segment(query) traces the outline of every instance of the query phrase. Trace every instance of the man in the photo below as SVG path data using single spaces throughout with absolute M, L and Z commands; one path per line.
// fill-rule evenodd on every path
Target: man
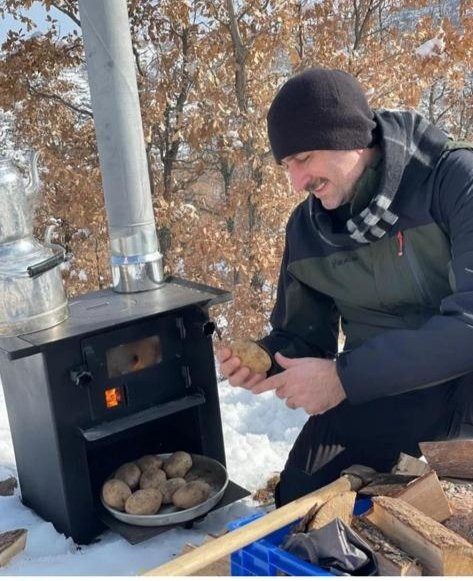
M 308 198 L 294 210 L 288 223 L 277 298 L 271 318 L 272 332 L 258 343 L 272 356 L 273 365 L 268 375 L 251 373 L 227 347 L 217 351 L 222 371 L 232 385 L 245 387 L 256 393 L 272 390 L 292 408 L 303 407 L 310 415 L 289 456 L 276 494 L 278 506 L 336 479 L 342 469 L 357 463 L 389 472 L 401 452 L 420 456 L 418 442 L 473 436 L 473 153 L 467 144 L 456 143 L 414 111 L 372 111 L 358 82 L 351 75 L 338 70 L 310 69 L 290 79 L 278 92 L 267 115 L 268 133 L 274 157 L 287 170 L 295 190 L 308 190 Z M 336 354 L 339 322 L 346 338 L 343 352 Z

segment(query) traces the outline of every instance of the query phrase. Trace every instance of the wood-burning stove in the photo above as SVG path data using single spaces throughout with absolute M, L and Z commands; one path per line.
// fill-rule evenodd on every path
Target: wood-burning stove
M 55 327 L 19 337 L 0 338 L 0 354 L 4 355 L 0 370 L 11 429 L 23 502 L 78 543 L 89 543 L 104 527 L 104 521 L 133 542 L 155 535 L 157 530 L 131 531 L 136 527 L 120 524 L 102 510 L 100 503 L 100 488 L 107 477 L 121 464 L 147 454 L 183 450 L 208 456 L 225 464 L 225 457 L 211 337 L 214 327 L 207 314 L 210 305 L 228 300 L 230 293 L 172 278 L 158 290 L 132 294 L 119 294 L 109 290 L 93 292 L 70 301 L 70 318 Z M 246 491 L 231 483 L 222 502 L 228 502 L 246 495 Z

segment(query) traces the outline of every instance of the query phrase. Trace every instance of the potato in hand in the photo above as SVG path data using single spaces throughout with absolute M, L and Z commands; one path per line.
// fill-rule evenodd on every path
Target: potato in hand
M 267 352 L 254 341 L 248 340 L 236 339 L 230 344 L 230 348 L 232 351 L 232 355 L 239 358 L 243 367 L 248 367 L 253 373 L 265 373 L 270 369 L 272 364 L 271 359 Z

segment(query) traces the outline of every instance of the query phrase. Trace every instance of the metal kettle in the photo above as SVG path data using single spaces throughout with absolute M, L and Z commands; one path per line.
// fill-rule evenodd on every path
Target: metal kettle
M 30 159 L 29 178 L 25 181 L 17 168 L 10 159 L 0 157 L 0 244 L 7 241 L 31 235 L 33 227 L 33 218 L 35 198 L 39 192 L 39 183 L 37 167 L 38 153 L 32 153 Z
M 10 159 L 0 157 L 0 334 L 9 336 L 29 333 L 53 326 L 67 318 L 68 314 L 67 302 L 59 266 L 64 260 L 65 251 L 60 245 L 50 243 L 51 232 L 48 228 L 44 243 L 40 242 L 33 237 L 33 223 L 35 207 L 38 201 L 39 183 L 37 168 L 38 155 L 34 152 L 30 159 L 29 178 L 25 181 L 18 170 Z

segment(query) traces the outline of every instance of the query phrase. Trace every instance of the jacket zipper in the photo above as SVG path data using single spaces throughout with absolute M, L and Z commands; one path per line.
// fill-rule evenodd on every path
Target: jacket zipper
M 422 270 L 416 256 L 410 245 L 406 244 L 403 232 L 399 231 L 396 236 L 398 243 L 398 256 L 403 257 L 405 254 L 410 269 L 413 274 L 416 285 L 420 293 L 421 297 L 427 304 L 431 304 L 431 301 L 422 281 Z

